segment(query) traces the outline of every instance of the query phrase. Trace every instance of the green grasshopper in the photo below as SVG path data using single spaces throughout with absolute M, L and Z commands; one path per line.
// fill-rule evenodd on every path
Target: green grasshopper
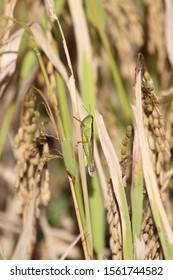
M 93 116 L 90 114 L 87 116 L 81 121 L 77 119 L 81 123 L 82 141 L 84 151 L 86 158 L 86 159 L 88 166 L 88 172 L 90 176 L 94 176 L 95 169 L 94 158 L 94 131 L 93 120 Z

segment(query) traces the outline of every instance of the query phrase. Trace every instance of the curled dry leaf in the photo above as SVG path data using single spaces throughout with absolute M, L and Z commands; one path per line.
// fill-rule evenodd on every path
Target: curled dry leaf
M 4 90 L 7 85 L 8 85 L 9 81 L 14 73 L 16 68 L 16 64 L 21 40 L 25 29 L 21 28 L 10 36 L 7 42 L 6 41 L 0 49 L 0 57 L 1 55 L 0 64 L 0 97 L 1 97 Z

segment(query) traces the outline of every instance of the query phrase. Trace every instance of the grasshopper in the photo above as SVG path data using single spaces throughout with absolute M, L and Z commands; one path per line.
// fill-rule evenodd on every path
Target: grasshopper
M 94 158 L 94 131 L 93 120 L 93 116 L 90 114 L 89 114 L 81 121 L 78 119 L 77 119 L 74 117 L 76 120 L 80 121 L 81 125 L 82 138 L 82 142 L 85 155 L 88 166 L 88 172 L 90 176 L 94 176 L 95 169 Z

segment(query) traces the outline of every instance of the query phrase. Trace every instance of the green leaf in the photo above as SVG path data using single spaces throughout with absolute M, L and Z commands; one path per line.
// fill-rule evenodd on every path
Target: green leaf
M 21 78 L 25 78 L 28 74 L 32 72 L 32 69 L 33 67 L 37 62 L 35 55 L 32 50 L 29 50 L 26 54 L 22 62 L 21 74 Z
M 131 225 L 128 208 L 127 200 L 125 192 L 124 187 L 120 181 L 119 180 L 118 189 L 119 187 L 119 192 L 122 205 L 122 209 L 124 220 L 126 224 L 126 229 L 124 232 L 124 237 L 123 250 L 123 254 L 124 260 L 131 260 L 134 258 L 133 255 L 133 249 Z
M 84 53 L 83 57 L 82 66 L 82 71 L 81 88 L 82 98 L 85 106 L 90 113 L 93 114 L 94 112 L 95 105 L 96 87 L 95 89 L 94 74 L 93 67 L 90 61 L 90 59 L 89 61 Z
M 86 5 L 87 9 L 88 16 L 90 20 L 96 28 L 104 28 L 106 21 L 106 17 L 104 9 L 102 3 L 102 1 L 98 0 L 85 0 Z
M 87 0 L 86 3 L 89 18 L 97 30 L 100 36 L 101 40 L 106 52 L 108 57 L 113 79 L 117 90 L 117 94 L 118 94 L 125 119 L 126 122 L 129 122 L 131 118 L 131 113 L 129 103 L 125 89 L 119 70 L 114 57 L 113 54 L 110 44 L 104 29 L 105 25 L 105 13 L 101 1 L 97 0 Z
M 3 2 L 5 1 L 1 0 L 0 3 L 0 15 L 2 15 L 3 9 L 4 2 L 3 4 Z
M 12 103 L 8 106 L 7 112 L 4 114 L 4 118 L 0 131 L 0 158 L 1 158 L 4 146 L 6 139 L 9 129 L 10 124 L 12 120 L 14 110 L 15 106 L 14 105 L 16 104 Z
M 63 127 L 64 127 L 65 135 L 67 139 L 71 139 L 72 135 L 71 129 L 71 125 L 69 111 L 67 99 L 65 89 L 64 83 L 62 77 L 58 74 L 60 73 L 56 72 L 55 73 L 57 84 L 58 94 L 57 94 L 59 102 L 61 112 Z
M 66 139 L 62 141 L 62 150 L 63 156 L 65 163 L 65 164 L 67 170 L 71 175 L 72 176 L 76 176 L 77 172 L 76 163 L 75 155 L 74 154 L 73 147 L 70 140 Z
M 55 0 L 55 9 L 57 16 L 60 14 L 63 8 L 66 3 L 66 0 Z
M 139 236 L 141 231 L 142 216 L 143 206 L 143 175 L 142 168 L 137 175 L 136 177 L 136 181 L 133 183 L 136 185 L 132 186 L 132 225 L 134 238 Z
M 93 240 L 93 244 L 94 250 L 97 256 L 97 259 L 103 259 L 103 253 L 105 245 L 105 212 L 103 198 L 99 180 L 97 172 L 96 172 L 95 176 L 90 178 L 91 184 L 89 184 L 90 186 L 89 192 L 89 196 L 91 216 L 92 232 Z
M 48 218 L 51 225 L 54 226 L 58 225 L 59 221 L 63 211 L 65 210 L 63 209 L 66 209 L 68 202 L 68 198 L 67 196 L 63 196 L 61 197 L 55 201 L 55 202 L 51 208 L 48 214 Z

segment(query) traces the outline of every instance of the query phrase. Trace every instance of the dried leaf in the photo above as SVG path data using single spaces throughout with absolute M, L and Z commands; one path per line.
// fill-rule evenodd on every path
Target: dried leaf
M 0 97 L 1 97 L 4 90 L 15 71 L 18 54 L 19 49 L 21 41 L 24 31 L 23 27 L 13 34 L 11 36 L 7 42 L 1 47 L 0 52 L 1 57 L 0 64 Z

